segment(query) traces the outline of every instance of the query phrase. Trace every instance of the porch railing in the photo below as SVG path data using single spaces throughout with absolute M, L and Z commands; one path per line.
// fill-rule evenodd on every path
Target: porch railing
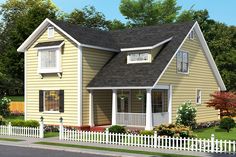
M 140 126 L 144 127 L 146 124 L 146 113 L 133 113 L 121 112 L 117 112 L 116 116 L 117 118 L 117 123 L 118 125 L 135 126 Z M 162 112 L 160 113 L 153 113 L 153 126 L 156 126 L 162 124 L 168 124 L 169 118 L 169 113 L 167 112 Z

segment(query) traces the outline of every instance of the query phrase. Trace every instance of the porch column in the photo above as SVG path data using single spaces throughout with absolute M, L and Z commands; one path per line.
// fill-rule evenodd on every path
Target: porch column
M 93 96 L 93 90 L 90 90 L 89 93 L 89 123 L 90 127 L 93 127 L 94 125 L 94 111 Z
M 169 120 L 169 124 L 173 123 L 172 122 L 172 85 L 169 85 L 168 96 L 168 108 Z
M 151 89 L 147 89 L 146 92 L 146 123 L 145 130 L 151 130 L 153 129 L 153 125 L 152 122 L 153 124 L 152 116 L 153 118 L 152 113 L 152 100 L 151 91 L 152 91 Z
M 117 91 L 118 90 L 114 89 L 112 91 L 112 125 L 116 125 L 116 121 L 117 107 Z

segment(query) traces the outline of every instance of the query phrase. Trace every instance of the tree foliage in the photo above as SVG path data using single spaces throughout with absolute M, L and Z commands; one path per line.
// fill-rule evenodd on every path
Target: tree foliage
M 236 94 L 233 92 L 220 92 L 218 91 L 213 94 L 211 94 L 211 98 L 207 103 L 208 105 L 206 106 L 210 107 L 214 107 L 216 111 L 217 110 L 220 110 L 220 115 L 221 117 L 226 116 L 232 117 L 236 115 Z
M 130 24 L 134 26 L 140 26 L 157 24 L 170 23 L 174 22 L 181 8 L 182 7 L 178 6 L 176 0 L 164 0 L 160 1 L 154 0 L 122 0 L 119 8 L 121 13 L 127 19 L 128 19 Z

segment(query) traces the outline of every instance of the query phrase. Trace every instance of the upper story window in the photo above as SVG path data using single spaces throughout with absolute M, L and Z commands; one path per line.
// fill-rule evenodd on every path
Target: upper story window
M 194 30 L 192 30 L 189 35 L 189 39 L 194 40 Z
M 189 59 L 188 52 L 180 51 L 177 53 L 177 72 L 184 73 L 188 73 L 189 69 Z
M 57 73 L 61 72 L 61 66 L 60 62 L 61 54 L 60 49 L 41 49 L 37 52 L 39 53 L 38 62 L 39 63 L 38 66 L 38 72 L 41 73 Z
M 48 38 L 53 38 L 54 36 L 54 27 L 48 27 Z
M 197 89 L 196 94 L 196 104 L 201 104 L 202 94 L 201 90 L 199 89 Z
M 127 61 L 128 65 L 130 63 L 150 63 L 151 61 L 151 54 L 150 54 L 147 52 L 135 52 L 133 53 L 129 53 L 127 56 Z

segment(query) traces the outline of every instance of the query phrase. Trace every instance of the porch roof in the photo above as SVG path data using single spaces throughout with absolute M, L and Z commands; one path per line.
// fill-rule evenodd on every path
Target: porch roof
M 113 37 L 117 35 L 117 41 L 119 38 L 119 45 L 123 45 L 120 47 L 129 47 L 124 43 L 132 43 L 133 40 L 140 42 L 140 43 L 148 41 L 158 41 L 156 40 L 150 40 L 154 38 L 159 38 L 161 42 L 165 39 L 172 37 L 172 38 L 169 42 L 165 43 L 163 47 L 153 60 L 152 63 L 132 64 L 127 64 L 127 52 L 121 52 L 117 54 L 103 67 L 89 84 L 87 87 L 90 88 L 97 88 L 120 87 L 153 87 L 155 83 L 168 64 L 171 59 L 194 25 L 194 22 L 186 22 L 188 23 L 170 24 L 147 27 L 142 28 L 121 30 L 114 32 Z M 135 46 L 140 45 L 136 43 Z

